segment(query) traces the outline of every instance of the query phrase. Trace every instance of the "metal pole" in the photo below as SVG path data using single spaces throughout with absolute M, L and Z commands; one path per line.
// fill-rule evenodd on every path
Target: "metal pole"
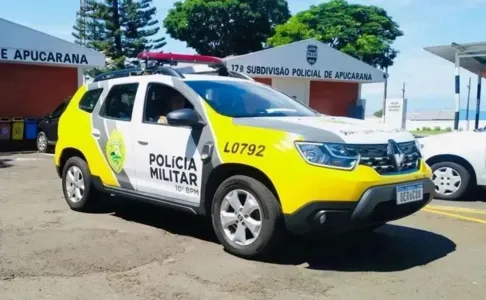
M 471 76 L 469 79 L 468 87 L 467 85 L 468 91 L 466 113 L 466 127 L 468 131 L 469 129 L 469 106 L 470 100 L 471 82 Z
M 382 109 L 382 121 L 384 124 L 385 120 L 386 102 L 387 96 L 387 90 L 388 72 L 388 65 L 385 69 L 385 73 L 384 90 L 383 100 Z
M 458 53 L 456 50 L 455 57 L 455 105 L 456 103 L 455 111 L 454 126 L 454 130 L 458 130 L 459 128 L 459 121 L 460 101 L 460 58 Z
M 405 82 L 403 83 L 402 92 L 402 99 L 405 99 Z
M 475 125 L 475 129 L 478 129 L 479 125 L 480 106 L 481 98 L 481 86 L 482 76 L 481 71 L 478 72 L 477 91 L 477 99 L 476 106 Z

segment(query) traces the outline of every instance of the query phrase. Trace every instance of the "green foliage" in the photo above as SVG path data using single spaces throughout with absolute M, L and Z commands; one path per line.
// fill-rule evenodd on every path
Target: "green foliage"
M 381 109 L 375 112 L 374 113 L 373 115 L 376 117 L 377 117 L 381 118 L 383 115 L 383 109 Z
M 125 0 L 120 14 L 123 21 L 122 24 L 126 29 L 124 33 L 124 45 L 127 57 L 136 57 L 137 54 L 145 50 L 158 50 L 167 44 L 166 43 L 165 38 L 152 39 L 150 38 L 158 34 L 160 27 L 157 27 L 158 21 L 153 19 L 156 13 L 156 7 L 151 7 L 152 3 L 152 0 Z
M 450 132 L 452 131 L 452 128 L 451 127 L 447 127 L 445 130 L 445 131 Z
M 193 48 L 200 54 L 224 57 L 231 55 L 239 55 L 263 49 L 264 43 L 273 33 L 276 25 L 284 23 L 290 18 L 287 0 L 183 0 L 175 3 L 163 22 L 168 34 L 175 39 L 186 42 L 188 46 Z
M 91 76 L 110 70 L 115 70 L 124 68 L 128 61 L 133 60 L 137 54 L 145 50 L 160 50 L 166 43 L 164 38 L 153 39 L 159 32 L 158 21 L 154 19 L 156 12 L 155 7 L 152 7 L 152 0 L 86 0 L 86 9 L 79 12 L 73 30 L 73 34 L 76 43 L 94 49 L 103 53 L 107 58 L 106 66 L 102 69 L 95 69 L 88 72 Z
M 441 127 L 439 126 L 435 126 L 434 129 L 434 131 L 442 131 Z
M 75 39 L 74 42 L 85 47 L 100 50 L 96 48 L 96 42 L 105 39 L 105 26 L 104 22 L 97 17 L 96 13 L 97 8 L 97 4 L 96 0 L 85 0 L 86 5 L 85 5 L 84 9 L 80 9 L 77 13 L 76 20 L 74 25 L 72 34 Z M 102 71 L 97 69 L 93 69 L 91 70 L 86 70 L 85 73 L 90 76 L 94 76 Z
M 397 23 L 393 21 L 384 9 L 370 5 L 350 4 L 344 0 L 332 0 L 318 5 L 312 5 L 308 10 L 297 13 L 284 24 L 277 26 L 274 35 L 268 39 L 267 43 L 273 47 L 282 45 L 309 38 L 314 38 L 367 63 L 375 67 L 385 68 L 392 65 L 398 51 L 390 47 L 396 38 L 404 35 Z
M 77 12 L 75 24 L 74 23 L 72 35 L 75 39 L 75 43 L 89 48 L 93 48 L 93 43 L 94 41 L 102 39 L 104 36 L 105 27 L 103 22 L 99 20 L 94 16 L 95 12 L 96 0 L 85 0 L 86 4 L 85 8 Z

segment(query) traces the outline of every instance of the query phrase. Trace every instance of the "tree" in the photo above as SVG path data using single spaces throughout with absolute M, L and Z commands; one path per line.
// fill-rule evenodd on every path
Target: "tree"
M 175 39 L 186 42 L 188 46 L 194 48 L 199 54 L 223 57 L 230 55 L 239 55 L 263 49 L 265 41 L 273 34 L 276 25 L 284 23 L 290 18 L 287 0 L 185 0 L 176 2 L 165 18 L 163 23 L 169 35 Z
M 380 118 L 383 116 L 383 109 L 381 109 L 373 113 L 374 116 Z
M 92 42 L 94 41 L 103 39 L 103 34 L 105 29 L 102 21 L 98 20 L 95 16 L 95 10 L 96 0 L 84 0 L 84 6 L 80 8 L 76 15 L 76 20 L 74 25 L 72 34 L 75 39 L 74 41 L 75 43 L 89 48 L 93 48 Z
M 308 10 L 300 12 L 291 18 L 284 24 L 277 26 L 274 35 L 266 42 L 272 47 L 278 46 L 309 38 L 314 38 L 373 66 L 384 69 L 392 65 L 399 52 L 391 47 L 392 43 L 403 34 L 398 25 L 387 13 L 384 9 L 369 5 L 350 4 L 344 0 L 332 0 L 325 3 L 311 6 Z
M 96 0 L 85 0 L 83 5 L 77 13 L 76 20 L 74 25 L 72 34 L 75 39 L 74 42 L 82 46 L 98 50 L 100 50 L 96 48 L 96 41 L 104 40 L 105 36 L 105 26 L 102 20 L 98 19 L 96 14 L 97 4 Z M 89 70 L 85 70 L 84 74 L 92 77 L 102 72 L 102 71 L 96 68 Z
M 109 70 L 115 70 L 124 68 L 128 61 L 135 58 L 137 54 L 145 50 L 157 50 L 163 47 L 166 43 L 164 38 L 152 39 L 159 32 L 158 21 L 154 20 L 156 10 L 152 5 L 152 0 L 86 0 L 85 7 L 78 12 L 78 17 L 75 24 L 73 35 L 78 43 L 101 52 L 107 57 L 106 66 L 104 70 L 99 70 L 95 69 L 93 75 Z
M 158 21 L 153 19 L 156 13 L 156 8 L 152 6 L 152 0 L 141 0 L 137 1 L 131 0 L 125 0 L 121 10 L 122 25 L 126 28 L 124 34 L 125 37 L 123 46 L 126 52 L 126 56 L 130 58 L 136 57 L 137 54 L 145 50 L 159 50 L 167 44 L 164 37 L 156 39 L 150 39 L 159 32 L 160 28 L 155 26 L 159 23 Z

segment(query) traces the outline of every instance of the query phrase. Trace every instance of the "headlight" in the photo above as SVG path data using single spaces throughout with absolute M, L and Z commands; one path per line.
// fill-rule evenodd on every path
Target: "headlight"
M 301 142 L 295 142 L 296 146 L 299 152 L 306 161 L 311 164 L 320 166 L 346 170 L 350 170 L 354 169 L 359 161 L 360 156 L 357 150 L 350 146 L 345 144 L 323 143 Z

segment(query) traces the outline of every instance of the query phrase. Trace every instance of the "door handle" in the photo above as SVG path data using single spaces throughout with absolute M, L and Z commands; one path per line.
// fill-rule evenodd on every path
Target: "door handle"
M 139 139 L 138 143 L 142 145 L 148 145 L 148 142 L 144 141 L 140 141 Z
M 96 138 L 98 139 L 99 138 L 101 134 L 99 130 L 97 129 L 93 129 L 92 131 L 92 135 Z

